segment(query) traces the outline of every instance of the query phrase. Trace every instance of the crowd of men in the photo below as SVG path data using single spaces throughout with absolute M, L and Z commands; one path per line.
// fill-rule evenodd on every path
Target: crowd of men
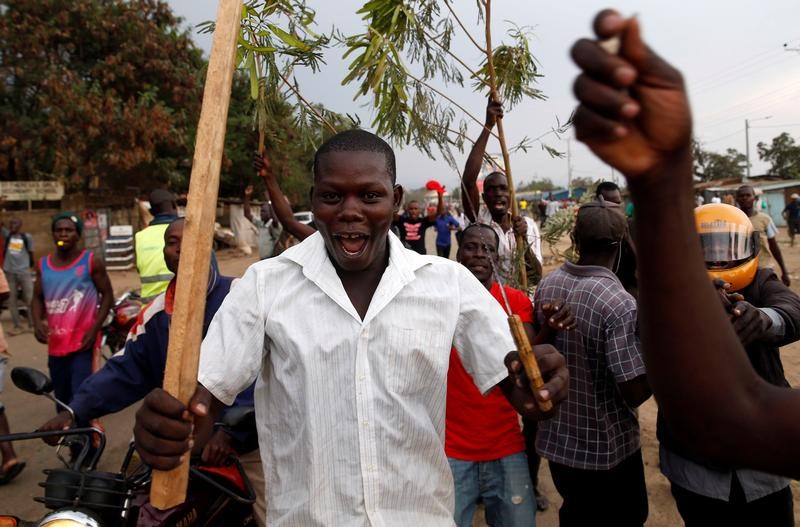
M 249 209 L 252 187 L 245 192 L 247 218 L 259 229 L 259 260 L 237 281 L 221 275 L 212 259 L 197 389 L 187 408 L 161 389 L 183 228 L 170 193 L 156 190 L 151 197 L 154 219 L 136 238 L 136 258 L 149 301 L 122 352 L 97 371 L 97 337 L 113 296 L 103 262 L 78 246 L 83 223 L 69 212 L 52 218 L 54 250 L 37 262 L 30 321 L 39 340 L 47 345 L 56 397 L 71 404 L 78 425 L 143 400 L 133 429 L 141 459 L 157 469 L 172 469 L 190 448 L 199 451 L 205 463 L 224 463 L 231 454 L 243 457 L 259 492 L 256 514 L 260 525 L 471 525 L 477 505 L 483 503 L 489 526 L 532 526 L 545 503 L 536 486 L 539 458 L 545 458 L 562 503 L 558 514 L 562 526 L 608 525 L 643 526 L 649 513 L 637 409 L 655 393 L 659 406 L 660 464 L 685 525 L 794 525 L 793 500 L 787 477 L 798 475 L 797 391 L 788 390 L 778 347 L 800 339 L 800 297 L 792 291 L 772 220 L 755 207 L 755 189 L 746 185 L 736 190 L 737 207 L 721 203 L 696 206 L 691 188 L 690 117 L 680 74 L 642 44 L 637 22 L 606 10 L 594 22 L 598 39 L 622 36 L 620 55 L 610 55 L 593 40 L 578 41 L 572 56 L 583 72 L 574 86 L 580 104 L 574 119 L 577 137 L 627 178 L 636 213 L 632 220 L 623 208 L 619 187 L 607 181 L 598 186 L 595 197 L 577 208 L 572 238 L 578 259 L 543 274 L 540 233 L 532 218 L 512 215 L 508 180 L 502 172 L 489 173 L 479 194 L 477 181 L 488 138 L 503 112 L 499 102 L 489 101 L 485 124 L 466 161 L 462 179 L 463 219 L 448 212 L 439 186 L 436 208 L 423 212 L 417 201 L 404 202 L 391 146 L 362 129 L 338 133 L 318 148 L 313 162 L 312 225 L 296 220 L 266 156 L 257 155 L 253 167 L 266 184 L 268 201 L 255 219 Z M 212 425 L 224 407 L 255 405 L 257 426 L 249 438 L 230 437 Z M 507 324 L 510 316 L 519 316 L 544 378 L 544 387 L 532 389 Z M 12 267 L 32 264 L 31 245 L 17 223 L 5 241 Z M 24 468 L 9 444 L 1 444 L 3 484 Z M 505 285 L 521 271 L 536 286 L 534 295 Z M 60 430 L 75 424 L 64 411 L 42 425 L 42 430 Z M 285 231 L 301 242 L 275 255 L 275 245 Z M 425 254 L 425 230 L 435 227 L 437 256 Z M 455 261 L 450 259 L 452 231 L 459 231 Z M 0 405 L 0 433 L 8 428 Z

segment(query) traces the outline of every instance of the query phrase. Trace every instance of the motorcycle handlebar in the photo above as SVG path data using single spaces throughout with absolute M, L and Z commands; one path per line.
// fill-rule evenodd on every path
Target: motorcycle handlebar
M 80 466 L 88 453 L 92 434 L 97 434 L 99 437 L 99 445 L 92 457 L 89 468 L 94 469 L 106 445 L 106 440 L 104 432 L 94 427 L 81 427 L 64 430 L 42 431 L 25 432 L 0 435 L 0 442 L 11 441 L 16 441 L 61 436 L 78 436 L 83 435 L 87 437 L 87 441 L 76 459 L 77 466 Z

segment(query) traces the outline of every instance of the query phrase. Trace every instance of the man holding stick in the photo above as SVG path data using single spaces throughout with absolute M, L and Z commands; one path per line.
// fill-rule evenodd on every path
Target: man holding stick
M 529 283 L 535 283 L 542 275 L 541 237 L 533 218 L 520 216 L 512 217 L 508 180 L 503 172 L 493 172 L 484 179 L 482 196 L 478 194 L 477 180 L 480 173 L 488 139 L 498 120 L 504 117 L 501 104 L 490 99 L 487 107 L 485 124 L 474 144 L 465 164 L 462 181 L 462 190 L 467 198 L 463 202 L 465 215 L 470 222 L 488 224 L 497 232 L 500 242 L 498 254 L 500 261 L 501 273 L 505 279 L 515 274 L 516 236 L 521 236 L 529 248 L 524 253 L 525 265 Z M 483 198 L 484 205 L 480 206 L 479 197 Z
M 695 226 L 691 148 L 692 128 L 688 101 L 681 74 L 643 43 L 637 18 L 626 19 L 614 11 L 604 10 L 595 17 L 594 30 L 598 40 L 581 39 L 573 46 L 572 57 L 582 71 L 573 88 L 580 103 L 574 117 L 576 136 L 590 147 L 596 155 L 626 176 L 637 213 L 636 241 L 639 258 L 639 303 L 641 334 L 648 376 L 667 427 L 681 446 L 712 463 L 744 466 L 797 478 L 800 472 L 800 390 L 772 386 L 756 374 L 708 276 Z M 609 53 L 601 42 L 619 40 L 619 54 Z
M 137 414 L 136 443 L 143 460 L 157 469 L 172 469 L 192 444 L 190 411 L 202 427 L 221 402 L 227 403 L 243 388 L 256 378 L 256 405 L 262 457 L 266 471 L 269 525 L 443 525 L 452 526 L 453 482 L 443 448 L 447 365 L 452 344 L 483 394 L 502 384 L 513 406 L 524 415 L 542 418 L 535 401 L 561 402 L 565 395 L 568 375 L 562 357 L 549 345 L 534 348 L 547 383 L 533 396 L 514 349 L 503 310 L 467 269 L 449 260 L 418 255 L 405 249 L 389 229 L 404 192 L 395 182 L 394 153 L 387 143 L 366 131 L 354 130 L 336 135 L 319 148 L 315 157 L 312 207 L 319 232 L 275 258 L 252 265 L 221 306 L 202 345 L 198 387 L 187 407 L 161 390 L 151 391 Z
M 525 442 L 520 429 L 518 414 L 499 390 L 495 390 L 484 396 L 479 392 L 459 358 L 457 349 L 452 348 L 448 376 L 445 449 L 455 482 L 455 522 L 458 527 L 471 527 L 478 501 L 483 500 L 488 524 L 509 527 L 534 527 L 537 504 L 534 485 L 528 472 L 528 461 L 525 454 Z M 570 310 L 562 307 L 563 301 L 543 306 L 549 321 L 541 331 L 534 335 L 532 302 L 524 292 L 498 283 L 496 277 L 498 235 L 489 225 L 471 224 L 464 230 L 456 259 L 471 272 L 509 313 L 519 316 L 530 343 L 545 342 L 552 338 L 553 331 L 574 329 L 575 319 Z M 505 290 L 506 303 L 500 288 Z

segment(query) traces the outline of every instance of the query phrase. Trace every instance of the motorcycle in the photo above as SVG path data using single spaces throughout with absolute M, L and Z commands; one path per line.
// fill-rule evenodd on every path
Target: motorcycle
M 81 527 L 255 527 L 252 505 L 255 501 L 254 491 L 238 460 L 231 458 L 229 466 L 209 467 L 199 465 L 197 459 L 192 459 L 187 497 L 184 503 L 167 510 L 157 510 L 149 502 L 150 468 L 134 462 L 134 444 L 130 443 L 119 472 L 100 472 L 96 467 L 104 449 L 106 441 L 104 432 L 94 427 L 80 427 L 67 430 L 39 431 L 1 435 L 0 441 L 14 441 L 62 436 L 56 454 L 64 466 L 45 470 L 45 481 L 38 485 L 44 489 L 44 496 L 33 498 L 52 511 L 37 521 L 24 521 L 12 515 L 0 515 L 0 526 L 29 527 L 54 527 L 58 526 Z M 12 382 L 20 389 L 32 394 L 46 397 L 72 414 L 72 410 L 52 395 L 52 383 L 45 374 L 32 368 L 18 367 L 11 371 Z M 227 413 L 223 422 L 216 424 L 234 431 L 254 425 L 254 412 L 252 408 L 237 409 Z M 62 447 L 69 447 L 76 453 L 69 461 L 60 455 Z M 90 448 L 93 436 L 100 437 L 96 449 Z
M 105 320 L 101 330 L 101 348 L 103 356 L 106 361 L 123 348 L 126 342 L 128 334 L 133 327 L 144 305 L 138 291 L 126 291 L 116 299 Z

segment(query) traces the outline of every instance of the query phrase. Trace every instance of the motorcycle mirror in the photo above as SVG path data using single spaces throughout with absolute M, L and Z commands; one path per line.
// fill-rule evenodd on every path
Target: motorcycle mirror
M 35 395 L 43 395 L 53 391 L 52 383 L 48 376 L 36 369 L 27 367 L 14 367 L 11 372 L 11 378 L 15 386 L 22 390 Z

